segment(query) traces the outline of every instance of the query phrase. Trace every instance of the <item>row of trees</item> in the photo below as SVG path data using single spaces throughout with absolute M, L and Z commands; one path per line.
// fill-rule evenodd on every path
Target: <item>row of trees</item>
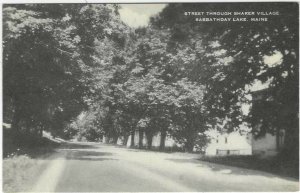
M 125 144 L 130 135 L 137 129 L 146 133 L 149 148 L 154 133 L 160 132 L 162 137 L 160 148 L 164 148 L 164 138 L 168 132 L 189 151 L 203 138 L 203 133 L 210 128 L 217 128 L 225 132 L 238 129 L 243 122 L 254 123 L 262 122 L 265 126 L 256 132 L 258 136 L 266 132 L 275 132 L 283 128 L 287 131 L 287 147 L 298 150 L 298 134 L 298 25 L 294 15 L 297 7 L 293 4 L 272 4 L 283 16 L 264 23 L 235 22 L 231 23 L 195 23 L 193 18 L 183 15 L 184 11 L 249 10 L 271 11 L 262 4 L 205 4 L 170 4 L 158 15 L 152 18 L 148 27 L 134 30 L 122 23 L 118 15 L 118 5 L 10 5 L 4 8 L 4 116 L 11 117 L 14 130 L 34 131 L 49 130 L 54 134 L 70 138 L 76 135 L 91 140 L 96 140 L 104 135 L 116 142 L 119 136 L 124 137 Z M 266 112 L 266 116 L 257 118 L 241 111 L 242 104 L 250 103 L 251 85 L 257 80 L 271 82 L 267 94 L 271 97 L 276 108 Z M 281 53 L 282 61 L 271 65 L 266 62 L 265 57 Z
M 86 101 L 92 94 L 91 90 L 93 83 L 91 78 L 94 67 L 97 63 L 95 58 L 95 51 L 94 47 L 95 41 L 101 41 L 104 39 L 109 39 L 117 42 L 125 38 L 126 28 L 120 21 L 116 13 L 117 5 L 108 5 L 52 4 L 48 5 L 38 4 L 29 4 L 23 5 L 19 5 L 5 5 L 3 9 L 3 75 L 4 122 L 11 122 L 14 130 L 17 134 L 32 133 L 41 133 L 42 129 L 50 131 L 55 135 L 63 135 L 63 128 L 82 111 L 88 109 L 88 105 Z
M 90 119 L 88 123 L 93 129 L 89 130 L 98 138 L 103 135 L 113 139 L 115 143 L 120 135 L 125 138 L 124 143 L 126 143 L 130 135 L 137 129 L 146 134 L 148 143 L 148 147 L 151 147 L 152 138 L 155 133 L 160 132 L 162 137 L 161 142 L 161 148 L 164 149 L 164 139 L 169 132 L 180 142 L 184 144 L 188 150 L 192 150 L 199 132 L 204 132 L 205 114 L 205 108 L 203 104 L 204 90 L 204 86 L 197 82 L 190 79 L 186 70 L 188 67 L 181 63 L 181 57 L 185 53 L 173 53 L 169 51 L 169 32 L 145 29 L 139 29 L 135 31 L 135 40 L 131 44 L 127 44 L 128 48 L 124 48 L 123 51 L 118 50 L 107 64 L 97 66 L 99 70 L 94 74 L 95 82 L 97 86 L 101 85 L 101 89 L 94 91 L 98 93 L 91 98 L 91 105 L 89 111 L 84 113 L 79 119 L 82 120 L 82 116 L 87 118 L 94 114 L 94 119 Z M 78 124 L 71 124 L 71 128 L 85 135 L 87 126 L 78 127 Z M 101 45 L 98 51 L 104 48 Z M 190 60 L 185 56 L 186 60 Z

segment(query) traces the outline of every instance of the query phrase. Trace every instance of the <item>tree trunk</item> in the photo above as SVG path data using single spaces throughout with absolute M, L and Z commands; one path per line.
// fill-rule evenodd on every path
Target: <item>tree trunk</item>
M 166 131 L 165 130 L 161 130 L 160 147 L 159 146 L 160 151 L 163 151 L 165 148 L 165 143 L 166 135 Z
M 188 130 L 187 132 L 186 130 L 186 137 L 185 135 L 186 139 L 185 145 L 184 149 L 185 147 L 185 151 L 190 152 L 192 152 L 195 144 L 195 139 L 197 138 L 194 136 L 198 134 L 196 132 L 192 130 Z M 192 126 L 194 125 L 189 125 L 190 128 L 194 127 Z
M 143 136 L 144 132 L 141 128 L 139 131 L 139 147 L 140 149 L 143 148 L 143 140 L 144 134 Z
M 127 142 L 128 142 L 129 135 L 126 135 L 124 136 L 123 145 L 127 146 Z
M 17 136 L 20 132 L 19 121 L 20 123 L 20 115 L 19 108 L 17 107 L 15 107 L 15 112 L 13 116 L 12 124 L 11 126 L 14 131 L 14 132 Z
M 134 129 L 131 133 L 131 142 L 130 147 L 134 147 L 134 140 L 135 132 Z
M 299 142 L 298 135 L 299 137 L 299 132 L 298 128 L 291 128 L 287 130 L 286 130 L 284 138 L 284 148 L 283 146 L 282 151 L 285 151 L 285 154 L 289 154 L 293 156 L 291 157 L 295 157 L 298 158 L 299 152 Z
M 113 136 L 113 144 L 117 144 L 118 138 L 117 134 L 116 136 Z
M 41 125 L 38 129 L 37 133 L 38 137 L 42 138 L 43 136 L 43 127 Z
M 152 133 L 148 131 L 147 133 L 146 131 L 147 143 L 147 149 L 151 149 L 152 148 L 152 144 L 153 134 Z
M 194 143 L 193 140 L 190 139 L 189 138 L 185 144 L 185 148 L 187 152 L 192 152 L 194 147 Z
M 279 137 L 280 133 L 279 130 L 280 130 L 277 126 L 276 131 L 276 150 L 279 151 L 280 151 L 279 139 L 280 135 Z

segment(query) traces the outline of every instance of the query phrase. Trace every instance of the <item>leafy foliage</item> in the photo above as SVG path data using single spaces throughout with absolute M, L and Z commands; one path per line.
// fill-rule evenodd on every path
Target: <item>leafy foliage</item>
M 297 12 L 295 4 L 273 3 L 271 7 L 275 7 L 284 16 L 271 21 L 266 24 L 260 22 L 248 24 L 241 22 L 221 23 L 217 25 L 209 23 L 194 23 L 193 19 L 180 13 L 185 11 L 244 10 L 254 10 L 269 11 L 269 7 L 259 3 L 229 4 L 224 3 L 212 4 L 170 4 L 158 15 L 152 18 L 149 27 L 134 30 L 122 23 L 118 14 L 119 5 L 89 4 L 51 4 L 5 5 L 3 11 L 4 25 L 3 29 L 4 111 L 4 118 L 13 123 L 13 128 L 18 132 L 37 132 L 48 130 L 55 134 L 69 139 L 76 135 L 87 140 L 98 140 L 105 135 L 114 142 L 121 136 L 126 144 L 129 135 L 134 134 L 135 130 L 146 133 L 150 148 L 153 134 L 160 132 L 162 137 L 161 149 L 166 135 L 170 134 L 190 152 L 196 144 L 201 149 L 207 141 L 204 134 L 208 128 L 223 125 L 220 129 L 226 132 L 238 129 L 245 122 L 257 124 L 261 122 L 262 128 L 253 127 L 253 133 L 259 136 L 267 132 L 275 133 L 284 128 L 291 140 L 286 140 L 290 147 L 297 143 L 298 129 L 298 85 L 298 23 L 293 14 Z M 256 102 L 248 116 L 241 110 L 244 104 L 252 103 L 250 95 L 257 95 L 250 89 L 258 81 L 271 83 L 264 93 L 264 99 Z M 277 62 L 268 62 L 269 57 L 281 57 Z
M 152 26 L 160 30 L 169 29 L 171 34 L 170 42 L 174 49 L 179 48 L 183 45 L 193 46 L 194 41 L 195 57 L 188 63 L 192 66 L 190 76 L 206 86 L 204 101 L 209 116 L 205 119 L 208 125 L 216 125 L 219 121 L 228 120 L 223 130 L 239 129 L 239 125 L 245 121 L 253 125 L 253 133 L 259 136 L 267 132 L 275 133 L 282 129 L 286 129 L 286 145 L 293 149 L 298 146 L 298 139 L 291 136 L 298 136 L 298 80 L 299 76 L 298 55 L 298 22 L 294 14 L 299 12 L 296 4 L 274 3 L 269 4 L 259 3 L 240 3 L 236 4 L 220 3 L 216 4 L 206 3 L 199 4 L 169 4 L 157 17 L 151 18 Z M 217 10 L 236 11 L 243 11 L 256 10 L 269 12 L 274 9 L 279 10 L 280 16 L 271 18 L 268 22 L 222 22 L 217 25 L 206 22 L 196 22 L 189 16 L 184 16 L 184 11 L 213 11 Z M 253 107 L 249 115 L 245 115 L 241 110 L 243 104 L 252 103 L 250 95 L 257 96 L 250 87 L 259 81 L 270 84 L 268 89 L 264 91 L 263 97 L 259 102 L 255 99 Z M 279 61 L 271 62 L 267 60 L 273 57 L 281 57 Z M 258 123 L 262 123 L 262 127 L 255 127 Z M 201 42 L 199 48 L 196 42 Z
M 80 113 L 80 112 L 88 107 L 85 99 L 91 95 L 90 84 L 92 72 L 92 67 L 95 63 L 93 58 L 95 49 L 94 44 L 96 40 L 104 39 L 106 37 L 120 40 L 116 37 L 112 37 L 111 30 L 117 27 L 117 16 L 114 11 L 113 7 L 102 5 L 84 5 L 76 4 L 69 6 L 61 4 L 50 6 L 34 4 L 32 5 L 9 5 L 5 6 L 3 11 L 4 23 L 4 35 L 3 40 L 4 54 L 4 63 L 3 67 L 4 73 L 4 100 L 12 100 L 11 104 L 13 111 L 12 123 L 16 131 L 31 131 L 50 130 L 55 135 L 59 135 L 66 124 Z M 114 35 L 117 36 L 120 29 L 118 27 Z M 77 15 L 77 10 L 81 13 Z

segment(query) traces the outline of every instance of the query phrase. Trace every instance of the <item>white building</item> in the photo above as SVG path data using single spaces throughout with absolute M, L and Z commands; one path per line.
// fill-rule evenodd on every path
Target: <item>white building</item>
M 205 155 L 212 156 L 217 156 L 236 155 L 252 155 L 252 139 L 251 135 L 247 134 L 248 135 L 243 135 L 238 132 L 234 132 L 230 133 L 222 134 L 214 130 L 211 130 L 211 131 L 207 133 L 210 137 L 210 141 L 207 145 L 206 149 L 205 150 Z

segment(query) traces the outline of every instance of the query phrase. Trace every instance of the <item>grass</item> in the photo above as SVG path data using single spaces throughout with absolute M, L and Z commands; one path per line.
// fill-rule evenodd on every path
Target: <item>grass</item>
M 30 191 L 30 190 L 46 165 L 47 160 L 35 159 L 31 158 L 27 155 L 14 155 L 3 160 L 3 188 L 4 192 L 23 192 Z
M 50 157 L 54 151 L 54 150 L 59 144 L 46 138 L 37 137 L 29 136 L 25 136 L 17 137 L 13 135 L 8 131 L 5 131 L 3 137 L 3 192 L 23 192 L 30 191 L 34 184 L 41 174 L 46 167 L 49 160 L 44 158 Z

